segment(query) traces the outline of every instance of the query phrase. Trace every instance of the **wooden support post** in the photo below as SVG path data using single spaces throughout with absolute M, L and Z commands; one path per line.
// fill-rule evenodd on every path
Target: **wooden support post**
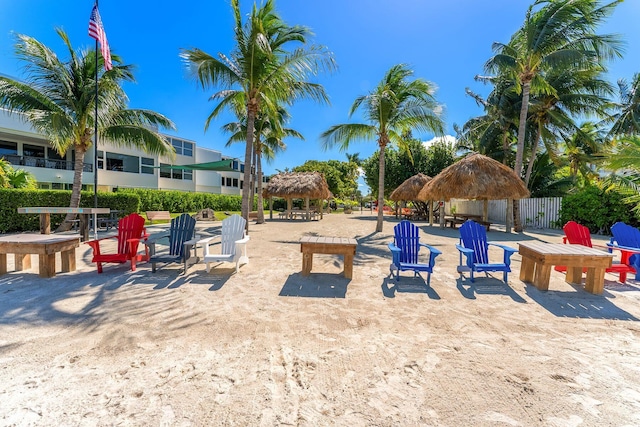
M 27 270 L 31 268 L 31 255 L 29 254 L 22 254 L 16 253 L 15 255 L 14 253 L 15 270 L 20 271 Z
M 42 252 L 39 256 L 39 277 L 45 278 L 49 278 L 55 276 L 55 253 L 47 254 Z

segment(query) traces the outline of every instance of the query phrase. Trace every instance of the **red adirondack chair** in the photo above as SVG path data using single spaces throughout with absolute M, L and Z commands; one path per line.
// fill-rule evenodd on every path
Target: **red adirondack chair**
M 565 235 L 563 238 L 563 243 L 576 244 L 591 247 L 593 247 L 590 232 L 588 228 L 573 221 L 568 221 L 563 228 Z M 620 282 L 625 284 L 627 273 L 631 273 L 635 274 L 636 270 L 625 262 L 611 264 L 613 265 L 605 270 L 609 273 L 618 273 Z M 554 270 L 561 271 L 566 271 L 566 266 L 556 266 Z M 605 245 L 601 248 L 607 249 Z
M 118 235 L 85 242 L 93 248 L 93 257 L 92 261 L 97 263 L 98 273 L 102 273 L 102 263 L 124 263 L 130 260 L 132 272 L 136 270 L 136 261 L 149 260 L 148 248 L 145 246 L 145 254 L 138 254 L 138 247 L 140 242 L 148 237 L 144 225 L 145 219 L 134 212 L 118 221 Z M 104 240 L 117 238 L 117 253 L 109 254 L 102 254 L 100 244 Z

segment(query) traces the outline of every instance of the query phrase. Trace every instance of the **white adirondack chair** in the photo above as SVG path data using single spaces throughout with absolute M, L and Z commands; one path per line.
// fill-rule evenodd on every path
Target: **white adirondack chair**
M 235 262 L 237 274 L 240 264 L 246 264 L 249 262 L 246 247 L 250 237 L 245 235 L 245 229 L 246 221 L 240 216 L 235 214 L 222 221 L 222 226 L 221 235 L 211 237 L 199 241 L 199 243 L 204 245 L 204 253 L 203 260 L 206 264 L 206 271 L 210 273 L 210 264 L 218 262 Z M 212 253 L 210 245 L 219 241 L 220 241 L 220 253 Z

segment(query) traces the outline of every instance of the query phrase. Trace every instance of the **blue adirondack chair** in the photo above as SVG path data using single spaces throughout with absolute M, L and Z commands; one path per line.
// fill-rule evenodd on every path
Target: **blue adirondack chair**
M 481 225 L 471 220 L 467 220 L 460 228 L 460 244 L 455 244 L 460 253 L 460 263 L 458 271 L 462 277 L 464 270 L 470 270 L 470 281 L 474 283 L 474 272 L 495 272 L 499 271 L 503 272 L 503 281 L 508 284 L 508 274 L 511 270 L 510 268 L 511 256 L 518 250 L 507 246 L 487 242 L 486 229 Z M 504 250 L 504 257 L 502 263 L 489 263 L 489 245 L 500 247 Z M 463 254 L 466 258 L 463 264 Z
M 186 273 L 191 252 L 191 249 L 195 243 L 195 229 L 196 219 L 185 213 L 171 220 L 169 232 L 151 237 L 144 243 L 149 246 L 150 260 L 152 267 L 152 272 L 156 272 L 156 263 L 184 263 L 184 273 Z M 168 239 L 168 251 L 158 252 L 156 246 L 157 242 L 164 239 Z
M 636 272 L 635 280 L 640 280 L 640 230 L 625 223 L 621 222 L 617 222 L 610 228 L 613 235 L 611 241 L 606 245 L 611 249 L 621 250 L 621 263 L 626 264 L 634 268 Z
M 390 266 L 390 275 L 393 276 L 395 271 L 396 281 L 400 279 L 399 271 L 414 271 L 414 277 L 420 272 L 428 272 L 427 285 L 430 286 L 430 278 L 435 262 L 435 258 L 442 252 L 429 245 L 419 242 L 419 228 L 407 220 L 403 220 L 394 227 L 394 242 L 387 245 L 392 254 L 392 263 Z M 429 249 L 429 260 L 428 264 L 419 262 L 419 252 L 422 247 Z

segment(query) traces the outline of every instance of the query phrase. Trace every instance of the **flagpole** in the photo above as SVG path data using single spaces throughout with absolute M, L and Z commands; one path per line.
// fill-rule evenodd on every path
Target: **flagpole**
M 98 59 L 98 41 L 96 38 L 95 43 L 95 93 L 94 138 L 94 207 L 97 208 L 98 206 L 98 199 L 97 195 L 98 187 L 98 66 L 99 68 Z M 95 0 L 95 6 L 98 7 L 98 0 Z M 98 225 L 94 224 L 94 229 Z

